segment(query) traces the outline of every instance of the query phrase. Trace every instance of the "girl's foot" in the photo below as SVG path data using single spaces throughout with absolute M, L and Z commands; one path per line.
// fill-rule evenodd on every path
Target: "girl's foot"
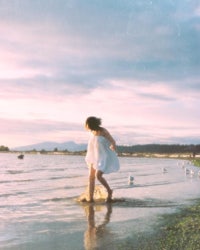
M 110 190 L 108 193 L 108 198 L 107 196 L 106 202 L 111 202 L 112 200 L 112 196 L 113 190 Z
M 111 198 L 107 198 L 106 201 L 106 203 L 109 203 L 113 201 L 113 199 Z

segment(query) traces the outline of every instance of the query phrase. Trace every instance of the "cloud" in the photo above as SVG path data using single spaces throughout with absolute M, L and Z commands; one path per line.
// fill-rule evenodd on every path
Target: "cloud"
M 6 1 L 0 1 L 0 31 L 1 35 L 0 48 L 1 57 L 0 68 L 0 118 L 13 120 L 13 124 L 19 125 L 23 128 L 27 126 L 36 133 L 32 124 L 43 131 L 48 130 L 44 134 L 61 139 L 63 134 L 61 124 L 73 127 L 73 123 L 81 125 L 88 115 L 96 115 L 102 117 L 108 127 L 114 126 L 114 132 L 121 141 L 161 141 L 174 140 L 169 131 L 160 128 L 173 126 L 177 133 L 182 132 L 185 138 L 189 138 L 190 131 L 184 132 L 177 127 L 185 129 L 199 123 L 199 60 L 200 56 L 199 43 L 200 38 L 199 27 L 199 4 L 196 0 L 186 1 L 145 1 L 116 0 L 110 1 L 51 0 L 45 1 L 18 0 Z M 138 130 L 134 131 L 135 126 L 154 128 L 161 133 L 152 133 Z M 56 122 L 52 126 L 44 121 L 52 121 Z M 118 131 L 117 127 L 124 128 L 123 132 Z M 127 126 L 131 127 L 134 132 L 127 130 Z M 72 134 L 78 131 L 83 134 L 78 127 Z M 58 128 L 57 132 L 52 127 Z M 198 135 L 195 128 L 195 135 Z
M 17 69 L 13 72 L 19 76 L 19 72 L 32 77 L 35 82 L 43 77 L 48 83 L 48 78 L 52 78 L 69 83 L 77 84 L 92 88 L 106 80 L 116 77 L 126 79 L 131 79 L 155 81 L 166 79 L 174 84 L 174 80 L 181 79 L 182 81 L 192 75 L 198 75 L 198 44 L 199 32 L 194 29 L 194 22 L 193 16 L 198 6 L 193 5 L 189 9 L 189 13 L 185 16 L 186 1 L 183 9 L 179 3 L 158 1 L 156 4 L 150 1 L 117 1 L 103 4 L 95 1 L 91 3 L 78 1 L 70 2 L 60 1 L 56 2 L 50 1 L 43 3 L 39 1 L 15 2 L 5 4 L 11 15 L 5 16 L 5 10 L 3 16 L 10 21 L 4 23 L 4 29 L 1 33 L 6 45 L 9 44 L 8 50 L 15 54 Z M 184 14 L 184 20 L 180 17 Z
M 22 146 L 45 141 L 51 141 L 62 142 L 72 140 L 81 143 L 87 143 L 88 137 L 88 132 L 84 128 L 84 120 L 78 123 L 63 122 L 52 120 L 36 119 L 32 121 L 18 119 L 0 119 L 1 125 L 0 131 L 1 143 L 10 146 L 8 147 Z M 126 144 L 127 145 L 141 144 L 158 143 L 173 144 L 184 143 L 186 144 L 199 143 L 199 129 L 198 125 L 180 126 L 175 125 L 170 127 L 168 124 L 161 124 L 157 125 L 153 124 L 142 124 L 118 125 L 120 124 L 109 125 L 109 119 L 103 117 L 103 125 L 110 131 L 117 142 L 118 145 Z M 4 143 L 5 142 L 9 143 L 9 145 Z
M 15 119 L 0 119 L 1 125 L 0 131 L 1 143 L 3 145 L 5 141 L 10 144 L 8 146 L 28 145 L 33 143 L 39 143 L 45 141 L 56 141 L 61 142 L 73 140 L 79 142 L 87 142 L 88 135 L 84 129 L 84 122 L 81 124 L 66 122 L 62 122 L 51 120 L 46 120 L 42 119 L 40 120 L 36 119 L 32 121 L 27 120 Z

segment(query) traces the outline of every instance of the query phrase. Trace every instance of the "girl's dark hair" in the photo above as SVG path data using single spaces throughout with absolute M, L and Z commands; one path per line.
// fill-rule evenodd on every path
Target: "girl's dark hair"
M 91 131 L 92 130 L 96 131 L 100 129 L 101 121 L 101 119 L 96 117 L 90 116 L 92 117 L 89 117 L 87 118 L 85 123 L 88 127 Z

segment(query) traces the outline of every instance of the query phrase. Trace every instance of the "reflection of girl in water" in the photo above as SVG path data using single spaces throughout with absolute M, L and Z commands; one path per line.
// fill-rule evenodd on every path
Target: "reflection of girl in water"
M 89 205 L 85 207 L 85 210 L 88 224 L 87 229 L 84 235 L 84 245 L 86 250 L 99 249 L 103 249 L 103 246 L 107 245 L 106 243 L 108 239 L 110 243 L 111 242 L 109 230 L 105 226 L 109 223 L 112 210 L 111 204 L 107 204 L 107 211 L 105 215 L 104 219 L 102 223 L 98 225 L 96 225 L 95 218 L 95 208 L 93 204 L 87 204 Z M 105 206 L 101 206 L 102 209 Z

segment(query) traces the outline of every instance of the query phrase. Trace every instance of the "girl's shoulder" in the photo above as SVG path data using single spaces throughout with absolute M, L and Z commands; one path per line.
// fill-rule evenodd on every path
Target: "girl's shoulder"
M 109 134 L 108 130 L 102 127 L 101 126 L 99 133 L 101 136 L 105 136 Z
M 94 131 L 91 133 L 95 136 L 100 136 L 107 137 L 109 134 L 108 130 L 102 127 L 100 127 L 99 130 L 95 131 Z

